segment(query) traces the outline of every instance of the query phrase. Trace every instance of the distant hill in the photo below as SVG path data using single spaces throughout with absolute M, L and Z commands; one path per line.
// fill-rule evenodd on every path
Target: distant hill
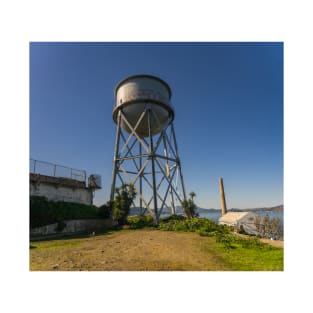
M 240 212 L 245 211 L 245 210 L 237 208 L 230 208 L 232 209 L 227 209 L 228 212 Z
M 196 212 L 199 213 L 214 213 L 219 211 L 221 211 L 213 208 L 206 209 L 206 208 L 197 207 Z M 183 213 L 183 208 L 181 206 L 177 206 L 176 209 L 177 213 L 181 213 L 179 212 Z
M 198 207 L 197 208 L 197 213 L 212 213 L 220 211 L 213 208 L 207 209 L 202 208 Z M 130 214 L 128 215 L 139 215 L 140 213 L 140 209 L 137 207 L 132 207 L 130 210 Z M 184 212 L 182 207 L 181 206 L 177 206 L 176 209 L 176 213 L 179 214 L 183 214 Z M 167 209 L 168 208 L 164 208 L 163 207 L 162 214 L 171 214 L 171 210 Z
M 236 208 L 232 208 L 226 210 L 229 212 L 236 212 L 255 211 L 263 211 L 280 212 L 284 212 L 284 205 L 276 205 L 278 206 L 271 207 L 253 208 L 244 209 Z M 209 209 L 201 208 L 197 208 L 197 209 L 199 213 L 204 212 L 209 212 L 213 213 L 215 212 L 219 212 L 222 210 L 218 209 L 211 208 Z
M 263 211 L 280 212 L 284 212 L 284 205 L 279 205 L 272 207 L 252 208 L 245 209 L 233 208 L 227 209 L 228 212 L 237 212 L 258 211 Z M 197 207 L 197 213 L 216 213 L 222 211 L 219 209 L 209 208 L 209 209 Z M 138 215 L 140 212 L 139 208 L 135 207 L 132 207 L 130 211 L 130 215 Z M 184 212 L 182 207 L 181 206 L 177 206 L 176 208 L 176 212 L 177 214 L 181 214 Z M 165 208 L 162 210 L 162 214 L 171 214 L 171 210 Z
M 280 212 L 284 212 L 284 205 L 277 205 L 279 206 L 270 207 L 256 208 L 245 209 L 242 211 L 263 211 Z
M 236 208 L 232 208 L 226 210 L 229 212 L 237 212 L 256 211 L 263 211 L 280 212 L 284 212 L 284 205 L 276 205 L 278 206 L 270 207 L 252 208 L 244 209 Z M 219 212 L 222 210 L 213 208 L 207 209 L 201 208 L 197 208 L 197 209 L 199 213 L 204 212 L 210 212 L 212 213 Z
M 219 212 L 220 210 L 212 208 L 207 209 L 203 208 L 199 208 L 198 206 L 197 211 L 199 213 L 212 213 Z

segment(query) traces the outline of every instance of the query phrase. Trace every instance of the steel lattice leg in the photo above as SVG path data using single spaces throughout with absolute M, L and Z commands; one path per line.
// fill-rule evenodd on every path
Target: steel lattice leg
M 121 109 L 118 114 L 113 166 L 111 192 L 110 200 L 114 200 L 114 193 L 118 177 L 121 183 L 132 183 L 137 193 L 137 199 L 141 215 L 148 211 L 153 217 L 157 224 L 164 208 L 168 208 L 170 214 L 176 214 L 176 205 L 181 205 L 182 201 L 186 198 L 185 189 L 174 129 L 173 123 L 169 123 L 168 127 L 155 136 L 156 140 L 154 142 L 154 135 L 152 134 L 151 123 L 152 118 L 157 119 L 152 110 L 147 106 L 138 119 L 134 127 L 128 120 L 126 116 Z M 143 138 L 135 131 L 143 120 L 146 120 L 149 128 L 149 134 L 148 138 Z M 122 123 L 128 127 L 128 131 L 122 129 Z M 174 177 L 177 173 L 179 180 L 175 182 Z M 175 204 L 175 196 L 179 202 Z M 152 194 L 149 199 L 148 193 Z

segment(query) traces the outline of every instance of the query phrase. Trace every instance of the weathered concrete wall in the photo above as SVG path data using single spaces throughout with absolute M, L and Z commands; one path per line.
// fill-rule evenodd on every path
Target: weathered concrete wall
M 30 230 L 30 236 L 50 235 L 53 234 L 71 233 L 87 231 L 94 231 L 105 228 L 111 227 L 117 224 L 110 219 L 91 219 L 89 220 L 73 220 L 63 221 L 66 225 L 62 231 L 58 231 L 57 228 L 58 224 L 56 223 L 36 228 Z
M 30 196 L 45 196 L 48 200 L 55 201 L 59 201 L 72 202 L 86 204 L 91 205 L 93 201 L 93 194 L 91 189 L 86 188 L 84 182 L 77 181 L 68 179 L 57 178 L 40 175 L 31 174 L 30 179 Z

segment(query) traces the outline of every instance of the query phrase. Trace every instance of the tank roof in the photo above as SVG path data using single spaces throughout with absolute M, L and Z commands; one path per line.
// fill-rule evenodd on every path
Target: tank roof
M 138 75 L 133 75 L 126 78 L 119 82 L 115 88 L 115 92 L 114 93 L 116 98 L 117 91 L 121 85 L 132 79 L 137 78 L 149 78 L 157 80 L 163 84 L 168 89 L 169 95 L 169 97 L 170 99 L 172 94 L 171 89 L 167 83 L 163 80 L 156 76 L 151 75 L 147 74 L 136 74 Z

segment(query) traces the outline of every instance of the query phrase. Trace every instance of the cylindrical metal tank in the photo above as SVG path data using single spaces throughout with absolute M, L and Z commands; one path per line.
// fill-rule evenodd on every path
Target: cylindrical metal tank
M 151 132 L 154 135 L 162 131 L 174 118 L 174 111 L 170 103 L 171 95 L 171 90 L 168 84 L 159 78 L 151 75 L 134 75 L 122 80 L 115 89 L 115 105 L 113 111 L 113 118 L 116 123 L 119 110 L 122 109 L 122 110 L 131 126 L 134 128 L 143 112 L 148 108 L 150 108 Z M 148 137 L 149 133 L 148 114 L 146 114 L 135 131 L 141 137 Z M 124 121 L 121 121 L 121 126 L 125 131 L 132 132 Z

